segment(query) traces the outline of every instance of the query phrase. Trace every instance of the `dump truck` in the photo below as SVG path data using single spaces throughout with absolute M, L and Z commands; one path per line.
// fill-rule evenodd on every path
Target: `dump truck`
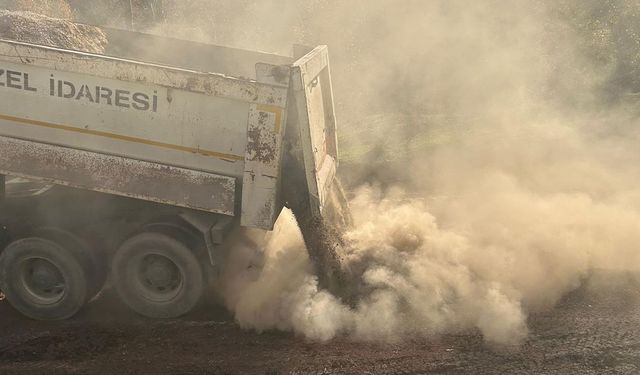
M 331 269 L 340 261 L 332 248 L 337 239 L 317 231 L 332 220 L 347 220 L 337 207 L 347 203 L 336 181 L 339 156 L 328 48 L 295 46 L 293 57 L 219 46 L 121 30 L 105 29 L 109 42 L 105 54 L 95 54 L 0 39 L 0 225 L 0 287 L 10 304 L 30 319 L 55 320 L 70 318 L 102 291 L 107 279 L 124 303 L 137 313 L 153 318 L 174 318 L 190 312 L 202 299 L 208 285 L 237 241 L 242 241 L 244 228 L 269 232 L 285 207 L 292 208 L 310 245 L 310 253 L 325 281 L 333 278 Z

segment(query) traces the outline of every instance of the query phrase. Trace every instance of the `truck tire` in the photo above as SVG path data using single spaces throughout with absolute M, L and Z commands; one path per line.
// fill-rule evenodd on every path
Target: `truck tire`
M 203 234 L 199 232 L 180 218 L 176 217 L 168 217 L 161 221 L 149 223 L 143 226 L 143 231 L 164 234 L 178 241 L 189 248 L 199 261 L 205 282 L 205 291 L 214 289 L 217 281 L 218 272 L 218 268 L 211 265 L 210 255 L 203 238 Z M 221 249 L 218 246 L 217 250 Z
M 202 267 L 196 255 L 183 243 L 163 233 L 145 232 L 130 238 L 119 248 L 114 257 L 112 265 L 112 280 L 122 301 L 136 312 L 146 317 L 164 319 L 180 317 L 191 311 L 200 301 L 203 295 L 205 283 Z
M 94 298 L 102 289 L 106 281 L 107 275 L 107 262 L 106 257 L 100 249 L 90 245 L 79 237 L 68 231 L 59 228 L 49 227 L 38 228 L 34 233 L 39 237 L 48 239 L 74 252 L 77 258 L 81 260 L 87 276 L 89 287 L 87 297 L 87 302 Z
M 61 320 L 69 318 L 76 314 L 85 304 L 88 292 L 87 277 L 81 261 L 74 252 L 47 239 L 34 237 L 18 240 L 12 243 L 0 254 L 0 286 L 10 304 L 17 310 L 28 317 L 37 320 Z

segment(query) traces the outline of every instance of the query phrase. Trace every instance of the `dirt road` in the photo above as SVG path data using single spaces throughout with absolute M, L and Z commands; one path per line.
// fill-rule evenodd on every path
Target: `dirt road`
M 219 309 L 205 308 L 182 320 L 170 322 L 154 322 L 143 320 L 130 313 L 109 293 L 93 303 L 77 318 L 64 323 L 44 323 L 25 320 L 12 310 L 6 302 L 0 302 L 0 374 L 204 374 L 230 374 L 251 373 L 262 374 L 307 373 L 330 374 L 338 373 L 379 374 L 448 373 L 580 373 L 585 374 L 638 373 L 640 367 L 640 277 L 607 272 L 599 274 L 584 287 L 568 296 L 552 311 L 530 317 L 531 336 L 522 348 L 507 350 L 492 349 L 483 344 L 481 337 L 474 333 L 407 342 L 390 345 L 355 343 L 343 338 L 326 344 L 314 343 L 287 333 L 273 332 L 260 334 L 239 329 L 227 314 Z

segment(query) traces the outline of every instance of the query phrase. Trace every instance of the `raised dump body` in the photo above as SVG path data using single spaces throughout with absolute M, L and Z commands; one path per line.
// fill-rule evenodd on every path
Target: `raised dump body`
M 178 246 L 200 241 L 183 240 L 184 232 L 200 232 L 213 264 L 217 258 L 216 246 L 222 244 L 233 223 L 246 227 L 271 230 L 283 207 L 290 201 L 303 202 L 316 219 L 320 219 L 333 184 L 337 165 L 336 129 L 327 46 L 310 49 L 300 59 L 115 30 L 106 30 L 110 43 L 105 56 L 0 39 L 0 174 L 149 202 L 156 206 L 173 207 L 172 215 L 180 219 L 177 235 L 173 220 L 143 223 L 157 237 L 130 238 L 115 251 L 113 270 L 120 295 L 135 310 L 147 316 L 177 316 L 187 311 L 196 302 L 180 302 L 176 294 L 164 295 L 162 291 L 172 287 L 184 294 L 193 268 L 180 268 L 182 252 Z M 8 246 L 0 258 L 0 285 L 14 305 L 29 316 L 47 319 L 67 318 L 80 307 L 52 308 L 74 293 L 60 291 L 56 296 L 67 296 L 51 304 L 53 286 L 34 293 L 34 285 L 44 285 L 53 280 L 71 287 L 61 264 L 76 260 L 88 275 L 105 266 L 85 259 L 72 249 L 64 260 L 54 258 L 69 248 L 79 248 L 85 241 L 70 228 L 45 229 L 30 229 L 9 237 Z M 30 272 L 41 276 L 25 287 L 24 275 L 14 275 L 10 269 L 43 258 L 47 264 L 36 261 Z M 22 259 L 15 247 L 21 248 L 20 237 L 27 237 L 40 253 L 37 257 Z M 140 248 L 169 247 L 157 257 L 130 259 Z M 139 294 L 131 291 L 135 266 L 150 285 L 139 286 Z
M 290 65 L 275 65 L 255 60 L 255 79 L 233 77 L 228 75 L 69 51 L 8 41 L 0 41 L 0 135 L 8 138 L 1 139 L 0 172 L 65 185 L 154 201 L 232 216 L 239 214 L 243 225 L 271 230 L 282 206 L 278 200 L 283 153 L 283 141 L 289 117 L 298 118 L 310 166 L 318 166 L 319 184 L 312 184 L 316 198 L 335 170 L 335 127 L 326 47 L 319 47 L 296 63 L 291 58 L 211 46 L 202 53 L 212 59 L 211 67 L 232 66 L 245 73 L 250 57 L 280 63 L 290 61 Z M 142 40 L 153 39 L 159 44 L 162 38 L 141 35 Z M 309 169 L 309 181 L 313 182 L 315 170 Z M 179 42 L 167 39 L 165 48 Z M 230 57 L 240 59 L 234 67 Z

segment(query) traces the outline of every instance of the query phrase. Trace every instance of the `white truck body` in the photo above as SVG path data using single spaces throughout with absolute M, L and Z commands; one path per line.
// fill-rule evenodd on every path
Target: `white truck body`
M 114 46 L 112 50 L 131 59 L 91 54 L 0 39 L 0 174 L 135 198 L 240 218 L 242 226 L 271 230 L 285 202 L 281 193 L 285 136 L 288 127 L 295 128 L 302 154 L 312 212 L 321 216 L 328 188 L 334 180 L 337 164 L 336 128 L 327 47 L 317 47 L 299 59 L 194 43 L 188 50 L 202 57 L 191 66 L 170 57 L 177 54 L 171 43 L 185 49 L 185 43 L 142 34 L 139 44 L 151 47 L 154 41 L 165 45 L 148 51 L 164 51 L 164 55 L 149 53 L 149 62 L 142 62 L 144 51 L 133 48 L 139 55 L 127 55 L 123 47 Z M 130 38 L 126 32 L 112 30 L 113 40 Z M 251 66 L 255 68 L 255 77 L 245 78 Z

